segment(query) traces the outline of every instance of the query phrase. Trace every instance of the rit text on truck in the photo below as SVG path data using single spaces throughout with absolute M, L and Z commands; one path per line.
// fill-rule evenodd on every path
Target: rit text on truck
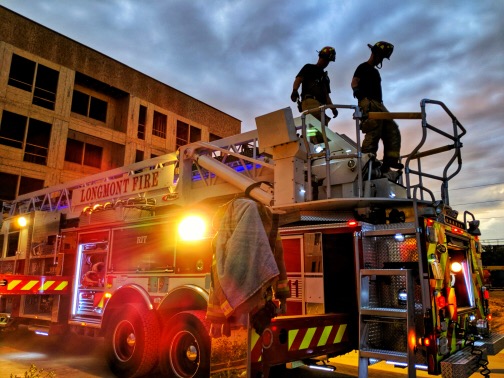
M 157 371 L 167 377 L 273 377 L 274 371 L 309 364 L 329 368 L 329 358 L 358 350 L 358 377 L 367 377 L 369 365 L 384 360 L 406 368 L 409 377 L 414 377 L 418 368 L 443 377 L 467 377 L 477 370 L 488 375 L 487 355 L 497 354 L 504 346 L 504 336 L 492 332 L 489 293 L 484 284 L 479 223 L 473 214 L 450 207 L 448 183 L 462 168 L 462 140 L 466 130 L 443 102 L 424 99 L 415 113 L 369 113 L 369 118 L 403 119 L 417 124 L 418 142 L 408 154 L 401 157 L 405 169 L 392 178 L 381 175 L 378 157 L 360 152 L 360 109 L 353 105 L 329 105 L 353 116 L 347 118 L 355 131 L 355 140 L 324 126 L 324 107 L 320 108 L 322 123 L 307 111 L 295 118 L 288 107 L 255 118 L 257 129 L 212 142 L 197 142 L 183 146 L 176 152 L 22 195 L 4 204 L 0 238 L 0 328 L 6 332 L 22 326 L 41 334 L 74 334 L 104 338 L 105 356 L 112 371 L 119 377 L 141 377 Z

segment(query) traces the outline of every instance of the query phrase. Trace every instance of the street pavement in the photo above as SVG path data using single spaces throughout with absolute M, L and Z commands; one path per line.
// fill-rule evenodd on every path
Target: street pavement
M 114 378 L 103 358 L 103 343 L 98 340 L 84 337 L 72 336 L 57 339 L 35 336 L 27 331 L 19 331 L 13 334 L 0 334 L 0 378 L 19 378 L 24 378 L 26 372 L 32 364 L 46 372 L 54 372 L 56 378 L 64 377 L 81 378 Z M 329 363 L 337 368 L 334 373 L 317 371 L 304 367 L 273 376 L 270 378 L 305 378 L 309 377 L 326 378 L 339 378 L 358 377 L 358 352 L 352 352 L 342 356 L 332 358 Z M 407 377 L 407 370 L 394 367 L 383 362 L 369 366 L 368 378 L 394 378 Z M 488 367 L 491 371 L 491 378 L 504 377 L 504 350 L 495 356 L 488 356 L 489 363 Z M 417 377 L 434 377 L 423 371 L 417 371 Z M 477 371 L 470 378 L 483 377 Z M 46 378 L 42 374 L 39 378 Z

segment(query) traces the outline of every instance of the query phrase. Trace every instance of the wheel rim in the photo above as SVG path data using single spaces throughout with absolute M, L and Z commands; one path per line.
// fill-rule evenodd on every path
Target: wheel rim
M 113 341 L 113 345 L 115 354 L 120 361 L 125 362 L 129 360 L 133 355 L 135 350 L 136 344 L 135 330 L 132 324 L 126 320 L 122 320 L 117 326 L 114 333 Z
M 198 370 L 200 359 L 200 346 L 192 333 L 185 331 L 183 331 L 176 334 L 171 344 L 170 351 L 170 362 L 173 370 L 178 377 L 189 378 L 194 377 Z

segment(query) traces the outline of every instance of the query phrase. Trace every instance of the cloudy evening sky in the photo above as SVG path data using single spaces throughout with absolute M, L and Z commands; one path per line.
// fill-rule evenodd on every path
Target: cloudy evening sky
M 504 0 L 322 0 L 316 1 L 258 0 L 0 0 L 1 5 L 131 67 L 241 120 L 243 132 L 255 128 L 254 117 L 291 105 L 295 116 L 299 114 L 289 98 L 294 78 L 303 64 L 316 62 L 318 50 L 327 45 L 335 46 L 338 59 L 328 67 L 334 104 L 356 104 L 349 85 L 356 66 L 369 58 L 368 45 L 383 39 L 395 45 L 391 60 L 384 62 L 381 72 L 385 106 L 391 111 L 420 111 L 420 101 L 426 98 L 443 102 L 468 132 L 462 138 L 462 171 L 450 181 L 450 204 L 462 213 L 467 209 L 482 221 L 482 240 L 504 239 L 504 174 L 502 150 L 504 143 Z M 399 121 L 403 139 L 402 154 L 408 154 L 420 140 L 420 121 Z M 329 124 L 331 129 L 356 139 L 350 110 L 340 109 L 340 116 Z M 441 114 L 438 106 L 434 106 L 431 119 L 428 105 L 427 118 L 429 123 L 441 128 L 446 124 L 452 129 L 451 120 Z M 422 167 L 442 171 L 449 156 L 427 161 Z M 430 188 L 439 197 L 439 183 L 435 182 Z M 435 147 L 435 139 L 426 141 L 429 147 Z

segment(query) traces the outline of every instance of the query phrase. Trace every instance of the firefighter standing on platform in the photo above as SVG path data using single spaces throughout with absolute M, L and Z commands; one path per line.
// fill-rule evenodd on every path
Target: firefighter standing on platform
M 394 46 L 387 42 L 381 41 L 372 46 L 369 43 L 368 46 L 371 50 L 370 58 L 365 62 L 359 65 L 356 70 L 352 79 L 351 86 L 353 90 L 354 97 L 358 99 L 358 104 L 361 109 L 363 117 L 363 121 L 361 124 L 361 130 L 365 135 L 361 149 L 363 153 L 371 153 L 376 156 L 378 148 L 379 140 L 382 139 L 384 147 L 384 155 L 381 170 L 382 174 L 386 175 L 390 170 L 390 168 L 401 169 L 405 167 L 400 163 L 401 136 L 398 125 L 392 120 L 376 120 L 367 118 L 368 112 L 389 112 L 383 104 L 381 82 L 381 77 L 378 70 L 381 66 L 384 58 L 390 59 Z
M 326 71 L 324 71 L 331 61 L 334 62 L 336 57 L 336 52 L 333 47 L 325 46 L 319 52 L 317 64 L 308 64 L 304 65 L 296 77 L 293 84 L 293 89 L 291 95 L 291 100 L 298 103 L 298 107 L 300 112 L 312 109 L 317 108 L 323 105 L 332 105 L 330 95 L 330 81 Z M 312 115 L 321 121 L 321 110 L 312 112 Z M 333 118 L 337 117 L 338 113 L 337 108 L 332 108 Z M 299 101 L 299 95 L 298 90 L 301 84 L 302 86 L 301 101 Z M 330 118 L 326 116 L 325 123 L 327 125 Z

